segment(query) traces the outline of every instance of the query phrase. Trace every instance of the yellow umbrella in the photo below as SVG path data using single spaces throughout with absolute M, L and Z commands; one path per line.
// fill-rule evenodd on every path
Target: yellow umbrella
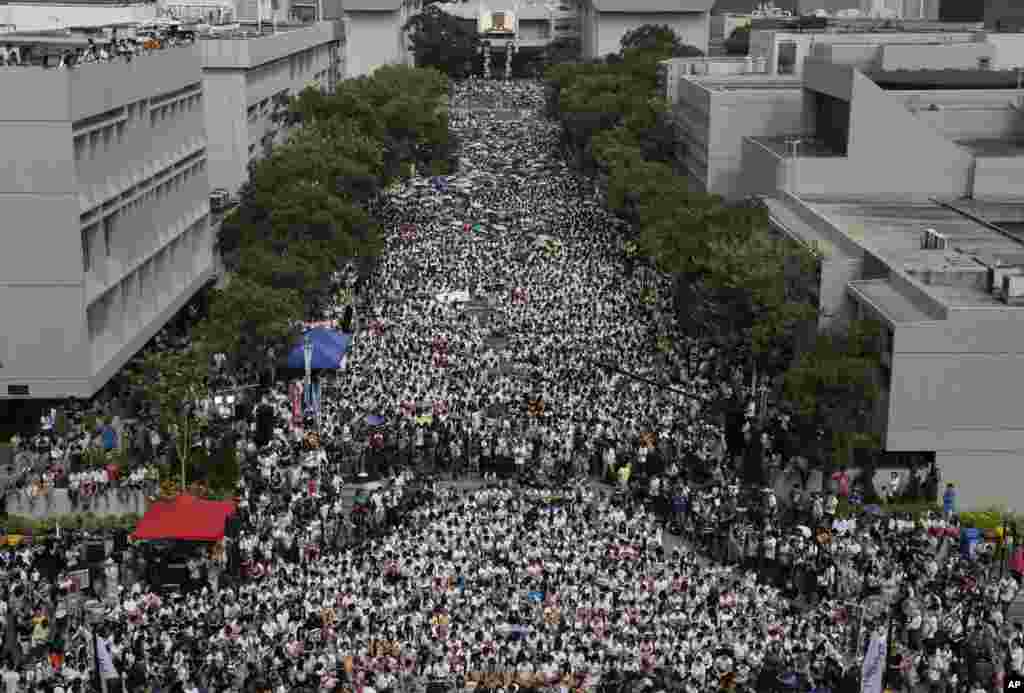
M 426 414 L 428 415 L 423 415 L 416 418 L 415 423 L 423 425 L 429 425 L 433 423 L 433 418 L 432 414 Z

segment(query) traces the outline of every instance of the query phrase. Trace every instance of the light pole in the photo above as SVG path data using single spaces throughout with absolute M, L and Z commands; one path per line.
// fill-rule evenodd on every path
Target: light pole
M 1003 517 L 1002 530 L 1002 545 L 1004 554 L 1002 558 L 1000 570 L 1000 579 L 1004 579 L 1005 575 L 1006 567 L 1010 559 L 1010 552 L 1013 548 L 1008 531 L 1009 520 L 1013 513 L 1013 508 L 1008 508 Z
M 798 178 L 797 172 L 799 147 L 804 141 L 800 138 L 789 138 L 785 141 L 790 148 L 791 157 L 790 170 L 790 190 L 791 194 L 796 194 Z
M 304 384 L 307 397 L 311 386 L 311 364 L 313 349 L 310 333 L 306 332 L 303 338 L 303 352 L 304 358 L 305 380 Z
M 101 674 L 98 653 L 98 635 L 97 630 L 99 626 L 103 621 L 105 617 L 104 609 L 101 603 L 96 600 L 92 600 L 84 605 L 86 620 L 89 625 L 91 634 L 92 647 L 93 670 L 95 685 L 97 690 L 101 690 L 102 686 L 101 681 Z

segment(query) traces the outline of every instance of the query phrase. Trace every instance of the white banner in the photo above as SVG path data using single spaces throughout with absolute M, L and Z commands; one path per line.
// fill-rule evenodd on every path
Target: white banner
M 887 647 L 885 631 L 872 634 L 862 667 L 862 684 L 861 693 L 882 693 L 883 675 L 886 667 Z

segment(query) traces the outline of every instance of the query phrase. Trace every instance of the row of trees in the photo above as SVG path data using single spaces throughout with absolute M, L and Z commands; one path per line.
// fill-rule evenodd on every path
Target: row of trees
M 765 208 L 755 201 L 729 205 L 719 197 L 695 191 L 683 170 L 679 140 L 659 82 L 659 62 L 672 57 L 699 55 L 701 51 L 683 44 L 668 26 L 643 26 L 623 36 L 620 53 L 597 62 L 560 64 L 546 71 L 549 114 L 562 122 L 565 152 L 582 172 L 598 177 L 610 209 L 627 224 L 634 265 L 646 264 L 673 277 L 677 325 L 682 333 L 713 340 L 730 353 L 744 355 L 752 369 L 771 380 L 797 415 L 804 450 L 824 464 L 850 464 L 855 450 L 874 449 L 878 439 L 869 432 L 878 392 L 877 326 L 860 322 L 841 334 L 814 335 L 819 311 L 815 296 L 818 255 L 772 232 Z
M 368 272 L 382 248 L 382 233 L 368 212 L 368 205 L 388 184 L 418 168 L 440 174 L 454 170 L 456 145 L 447 127 L 448 79 L 436 70 L 391 66 L 378 69 L 372 76 L 343 81 L 331 95 L 309 87 L 290 102 L 281 120 L 290 130 L 288 140 L 250 168 L 250 181 L 242 188 L 238 207 L 222 221 L 216 246 L 231 277 L 225 288 L 212 290 L 208 316 L 194 327 L 189 351 L 155 351 L 144 356 L 135 370 L 134 382 L 157 408 L 164 432 L 172 437 L 183 479 L 196 438 L 207 432 L 208 423 L 190 404 L 208 396 L 213 355 L 224 354 L 228 369 L 261 373 L 298 338 L 301 320 L 316 318 L 335 293 L 331 275 L 351 262 Z

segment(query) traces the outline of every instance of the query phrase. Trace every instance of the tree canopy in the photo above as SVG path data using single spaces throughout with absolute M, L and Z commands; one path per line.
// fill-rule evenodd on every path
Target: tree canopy
M 818 336 L 814 343 L 784 375 L 784 394 L 795 409 L 803 425 L 804 449 L 810 450 L 827 466 L 848 466 L 858 450 L 872 452 L 878 449 L 881 440 L 873 433 L 877 406 L 881 394 L 879 346 L 884 327 L 873 321 L 853 321 L 842 331 L 826 332 Z
M 198 330 L 210 347 L 237 362 L 259 357 L 270 347 L 290 341 L 297 320 L 316 317 L 332 296 L 331 276 L 343 263 L 354 262 L 361 268 L 370 267 L 382 248 L 382 234 L 366 210 L 382 189 L 414 164 L 440 173 L 453 170 L 455 140 L 448 131 L 447 110 L 448 79 L 437 70 L 385 65 L 370 76 L 343 81 L 331 95 L 309 87 L 291 100 L 285 120 L 295 126 L 287 141 L 251 167 L 250 181 L 240 191 L 240 205 L 224 219 L 216 242 L 227 269 L 234 275 L 226 290 L 214 293 L 209 321 Z
M 462 19 L 446 12 L 438 3 L 432 3 L 408 20 L 402 29 L 409 37 L 409 49 L 414 54 L 417 67 L 432 67 L 451 77 L 458 78 L 465 77 L 471 74 L 478 59 L 478 51 L 481 44 L 475 21 Z
M 749 55 L 751 28 L 749 25 L 735 27 L 727 38 L 724 45 L 727 54 L 732 55 Z
M 684 43 L 680 37 L 667 25 L 646 24 L 625 33 L 620 40 L 621 52 L 623 54 L 632 49 L 639 49 L 645 51 L 652 51 L 671 57 L 697 57 L 703 55 L 702 51 L 695 47 Z

